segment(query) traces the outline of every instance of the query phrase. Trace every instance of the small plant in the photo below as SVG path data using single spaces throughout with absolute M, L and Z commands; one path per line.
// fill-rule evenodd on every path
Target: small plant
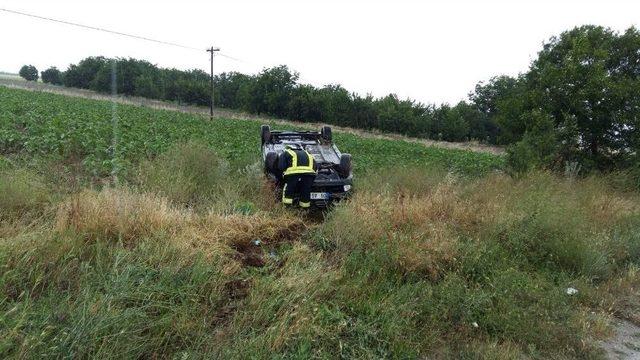
M 565 161 L 565 165 L 564 176 L 571 181 L 576 180 L 582 168 L 582 167 L 580 163 L 576 161 Z

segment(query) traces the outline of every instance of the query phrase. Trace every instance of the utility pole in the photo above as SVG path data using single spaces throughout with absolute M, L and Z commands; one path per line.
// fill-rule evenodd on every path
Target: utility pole
M 213 66 L 214 52 L 220 51 L 220 48 L 214 47 L 213 46 L 209 49 L 206 51 L 211 53 L 210 62 L 211 69 L 210 72 L 211 93 L 210 112 L 210 119 L 213 120 L 214 97 L 214 83 Z

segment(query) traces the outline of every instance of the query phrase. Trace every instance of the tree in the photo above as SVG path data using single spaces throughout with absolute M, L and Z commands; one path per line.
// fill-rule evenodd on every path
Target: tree
M 318 120 L 328 123 L 339 124 L 346 126 L 350 126 L 351 119 L 350 114 L 352 106 L 352 101 L 351 94 L 343 87 L 339 85 L 327 85 L 314 91 L 315 98 L 310 100 L 318 107 L 317 112 L 319 112 L 320 116 Z
M 254 77 L 235 72 L 228 73 L 223 73 L 214 77 L 214 86 L 215 90 L 214 94 L 216 103 L 217 106 L 234 109 L 242 109 L 247 110 L 249 103 L 248 97 L 247 97 L 249 89 L 253 86 Z
M 582 26 L 563 33 L 551 39 L 543 48 L 526 77 L 529 97 L 535 107 L 543 109 L 551 115 L 557 128 L 575 127 L 573 143 L 578 144 L 579 150 L 584 160 L 600 169 L 609 169 L 626 163 L 637 156 L 638 145 L 636 135 L 640 113 L 640 32 L 633 27 L 621 35 L 611 29 L 598 26 Z
M 475 87 L 474 92 L 469 94 L 469 98 L 477 110 L 485 116 L 476 118 L 477 122 L 470 123 L 471 131 L 474 133 L 470 136 L 475 139 L 485 140 L 491 143 L 510 143 L 520 138 L 510 133 L 502 134 L 498 131 L 502 128 L 498 126 L 500 109 L 505 107 L 505 105 L 514 105 L 504 103 L 517 99 L 516 95 L 520 84 L 518 79 L 505 75 L 492 77 L 487 83 L 483 82 L 478 83 Z M 509 120 L 511 126 L 512 117 Z
M 147 72 L 135 78 L 134 83 L 135 88 L 134 95 L 147 98 L 158 99 L 162 97 L 161 87 L 155 73 L 151 72 Z
M 99 71 L 105 67 L 109 67 L 109 70 L 102 70 L 106 72 L 110 72 L 110 60 L 103 57 L 89 57 L 82 60 L 76 65 L 73 64 L 69 66 L 63 77 L 64 85 L 68 87 L 73 87 L 87 89 L 91 88 L 92 81 L 94 81 Z M 101 91 L 107 91 L 111 87 L 106 85 L 100 88 Z
M 40 73 L 43 82 L 45 83 L 49 83 L 55 85 L 62 85 L 63 83 L 62 76 L 62 72 L 55 67 L 51 67 Z
M 376 128 L 386 131 L 409 135 L 418 133 L 427 130 L 424 125 L 429 125 L 423 121 L 421 116 L 424 111 L 422 104 L 417 104 L 410 100 L 400 100 L 395 94 L 391 94 L 374 102 L 374 107 L 377 114 L 377 119 Z
M 324 111 L 319 90 L 310 85 L 297 85 L 293 91 L 288 104 L 288 118 L 299 121 L 310 121 L 317 122 L 322 121 Z
M 556 168 L 560 165 L 558 162 L 558 151 L 559 143 L 552 116 L 539 110 L 535 110 L 531 112 L 523 114 L 523 122 L 527 124 L 527 129 L 524 134 L 522 140 L 512 145 L 507 148 L 507 165 L 508 169 L 512 174 L 517 175 L 523 174 L 534 168 Z
M 37 81 L 39 76 L 38 75 L 38 71 L 36 67 L 32 65 L 23 65 L 19 72 L 19 75 L 23 78 L 28 81 Z
M 298 74 L 289 70 L 285 65 L 263 70 L 257 77 L 250 91 L 251 99 L 250 110 L 258 114 L 263 113 L 275 116 L 286 116 L 289 100 L 298 80 Z
M 517 79 L 506 75 L 491 77 L 488 83 L 480 82 L 475 87 L 474 92 L 470 93 L 469 96 L 470 100 L 475 104 L 478 110 L 486 114 L 491 117 L 496 115 L 498 110 L 497 105 L 498 101 L 508 95 L 517 86 Z

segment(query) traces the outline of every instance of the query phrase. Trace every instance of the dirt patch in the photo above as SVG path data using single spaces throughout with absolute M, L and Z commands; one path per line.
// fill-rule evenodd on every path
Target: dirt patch
M 219 326 L 228 322 L 228 321 L 248 294 L 251 286 L 251 281 L 248 279 L 236 279 L 238 280 L 233 280 L 226 283 L 224 291 L 226 296 L 224 296 L 225 302 L 219 309 L 214 317 L 214 326 Z
M 236 260 L 240 261 L 244 266 L 253 267 L 263 267 L 266 263 L 266 258 L 271 251 L 283 243 L 292 242 L 300 239 L 307 227 L 302 221 L 295 221 L 278 228 L 272 231 L 260 231 L 256 233 L 263 235 L 260 237 L 255 236 L 251 239 L 238 240 L 231 242 L 230 247 L 236 251 Z
M 620 319 L 616 321 L 614 329 L 614 336 L 609 340 L 602 342 L 602 346 L 608 359 L 640 359 L 640 326 L 628 321 Z
M 264 231 L 262 239 L 255 236 L 251 241 L 244 240 L 230 243 L 229 245 L 235 252 L 232 256 L 235 260 L 239 262 L 245 267 L 258 267 L 271 266 L 268 271 L 282 267 L 285 263 L 276 255 L 280 245 L 300 240 L 307 228 L 302 222 L 294 221 L 286 225 L 279 228 L 274 231 Z M 215 316 L 215 326 L 218 327 L 218 336 L 223 337 L 224 333 L 223 326 L 227 324 L 249 294 L 252 286 L 252 280 L 247 278 L 232 280 L 226 283 L 224 290 L 226 296 L 224 296 L 224 303 L 217 312 Z
M 431 147 L 464 150 L 502 155 L 505 151 L 502 147 L 487 145 L 476 142 L 449 142 L 408 137 L 401 135 L 356 129 L 331 125 L 335 131 L 353 134 L 361 137 L 391 140 L 399 140 Z M 69 88 L 47 84 L 4 78 L 0 78 L 0 86 L 33 91 L 39 91 L 97 100 L 105 100 L 112 101 L 114 97 L 83 89 Z M 187 105 L 138 97 L 117 96 L 115 102 L 123 104 L 148 107 L 156 109 L 184 112 L 209 116 L 209 108 L 200 106 Z M 241 120 L 255 120 L 267 122 L 273 122 L 285 126 L 293 126 L 311 129 L 318 129 L 324 124 L 312 123 L 304 123 L 263 117 L 241 112 L 221 109 L 214 109 L 214 117 Z

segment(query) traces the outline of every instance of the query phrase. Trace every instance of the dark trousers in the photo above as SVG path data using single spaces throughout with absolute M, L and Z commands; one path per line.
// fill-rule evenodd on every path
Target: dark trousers
M 310 195 L 312 186 L 315 178 L 315 174 L 294 174 L 284 176 L 283 203 L 286 204 L 293 204 L 293 200 L 296 194 L 299 194 L 299 205 L 302 207 L 310 207 Z

